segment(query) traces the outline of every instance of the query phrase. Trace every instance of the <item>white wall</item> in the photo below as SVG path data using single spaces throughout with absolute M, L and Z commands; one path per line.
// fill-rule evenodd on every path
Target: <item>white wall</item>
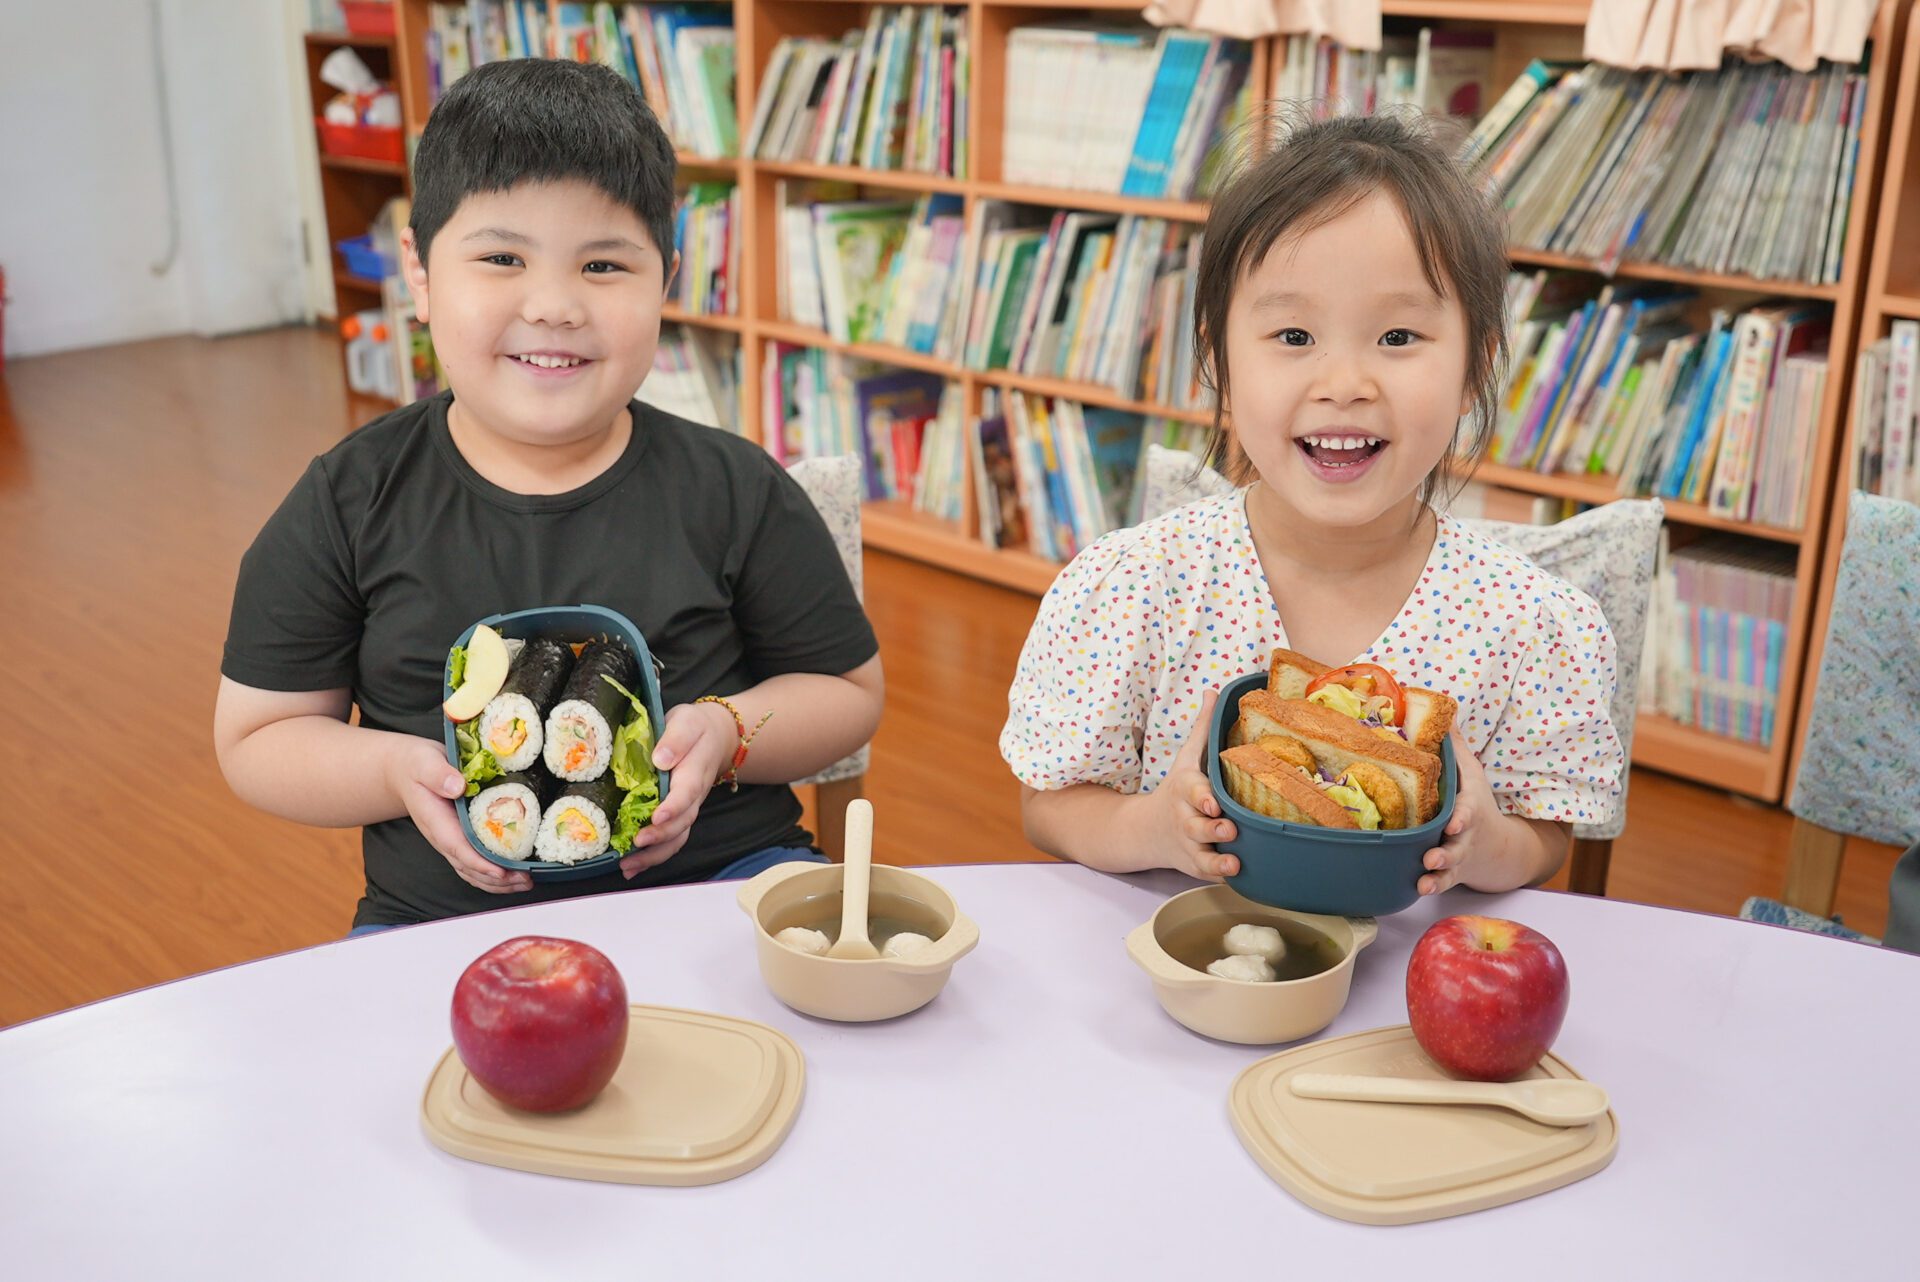
M 179 245 L 171 265 L 155 274 L 169 247 L 167 172 L 154 62 L 154 36 L 148 0 L 105 0 L 83 4 L 33 4 L 0 0 L 0 203 L 0 264 L 7 272 L 6 351 L 19 356 L 183 332 L 221 334 L 304 319 L 308 315 L 297 175 L 288 28 L 283 7 L 232 0 L 162 0 L 160 24 L 179 221 Z

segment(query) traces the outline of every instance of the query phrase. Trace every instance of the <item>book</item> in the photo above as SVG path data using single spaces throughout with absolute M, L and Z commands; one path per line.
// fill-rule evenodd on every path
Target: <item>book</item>
M 1487 30 L 1450 29 L 1424 24 L 1418 33 L 1413 98 L 1423 111 L 1477 120 L 1489 99 L 1494 61 L 1494 32 Z
M 1019 472 L 1013 456 L 1013 447 L 1006 417 L 988 414 L 978 421 L 973 437 L 978 444 L 977 466 L 982 482 L 982 530 L 992 530 L 991 546 L 998 548 L 1025 548 L 1030 543 L 1021 491 Z
M 844 342 L 866 342 L 876 333 L 892 259 L 904 243 L 912 205 L 908 202 L 877 200 L 814 205 L 811 211 L 827 333 Z
M 1656 564 L 1654 608 L 1650 616 L 1644 689 L 1652 694 L 1649 706 L 1684 724 L 1763 746 L 1772 742 L 1788 622 L 1793 598 L 1794 550 L 1712 533 L 1682 548 L 1672 548 L 1664 537 Z
M 826 329 L 817 241 L 814 232 L 812 206 L 851 199 L 858 193 L 854 185 L 840 182 L 781 179 L 774 182 L 776 316 L 818 329 Z
M 1913 469 L 1916 450 L 1915 412 L 1920 409 L 1920 322 L 1897 318 L 1891 324 L 1888 381 L 1882 454 L 1882 473 L 1891 483 L 1886 490 L 1892 497 L 1907 498 L 1910 492 L 1909 475 Z
M 1887 371 L 1891 340 L 1883 337 L 1861 350 L 1856 361 L 1854 418 L 1852 426 L 1853 450 L 1851 481 L 1854 488 L 1871 493 L 1883 493 L 1880 487 L 1883 463 L 1883 447 L 1886 413 Z
M 1602 66 L 1531 63 L 1471 131 L 1458 154 L 1507 208 L 1513 244 L 1594 259 L 1609 271 L 1628 261 L 1659 263 L 1693 270 L 1816 283 L 1837 282 L 1857 167 L 1857 130 L 1871 69 L 1825 63 L 1804 74 L 1775 63 L 1747 64 L 1731 59 L 1721 68 L 1676 76 Z
M 874 499 L 902 497 L 897 487 L 895 461 L 901 454 L 891 428 L 895 423 L 906 422 L 919 426 L 936 417 L 946 381 L 937 374 L 908 370 L 897 370 L 862 378 L 854 385 L 855 419 L 862 437 L 861 457 L 866 465 L 867 496 Z M 910 473 L 916 470 L 910 462 L 900 471 Z
M 738 409 L 739 349 L 732 336 L 702 330 L 692 326 L 664 326 L 651 369 L 636 393 L 637 399 L 688 420 L 738 433 L 743 430 Z M 781 458 L 779 431 L 770 431 L 769 450 Z
M 681 266 L 669 286 L 669 298 L 695 314 L 730 315 L 738 312 L 738 188 L 730 182 L 693 183 L 682 195 L 676 206 L 676 247 Z
M 1121 186 L 1121 194 L 1152 197 L 1165 195 L 1185 104 L 1194 90 L 1206 61 L 1217 53 L 1219 38 L 1175 29 L 1161 30 L 1155 72 Z

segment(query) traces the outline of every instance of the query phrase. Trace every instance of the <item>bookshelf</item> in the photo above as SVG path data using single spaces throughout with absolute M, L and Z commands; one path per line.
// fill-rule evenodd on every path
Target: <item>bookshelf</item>
M 1185 422 L 1208 422 L 1206 412 L 1159 408 L 1106 388 L 1001 369 L 977 369 L 924 354 L 875 344 L 843 343 L 818 330 L 778 319 L 774 244 L 777 234 L 776 185 L 790 179 L 853 183 L 864 196 L 959 195 L 970 226 L 982 201 L 1157 218 L 1196 225 L 1206 219 L 1206 203 L 1065 190 L 1003 181 L 1002 128 L 1008 40 L 1016 27 L 1066 18 L 1138 13 L 1140 0 L 965 0 L 942 7 L 964 15 L 972 54 L 965 177 L 749 158 L 679 156 L 692 178 L 731 178 L 739 187 L 742 245 L 737 316 L 696 315 L 671 306 L 663 317 L 674 323 L 732 334 L 741 343 L 741 428 L 759 440 L 765 342 L 772 340 L 934 373 L 957 384 L 970 423 L 990 392 L 1027 392 Z M 1860 171 L 1852 193 L 1841 281 L 1824 285 L 1698 272 L 1646 263 L 1622 263 L 1615 277 L 1686 283 L 1709 301 L 1742 304 L 1778 297 L 1820 300 L 1834 308 L 1829 394 L 1821 406 L 1808 469 L 1810 487 L 1806 525 L 1791 530 L 1715 516 L 1703 504 L 1668 503 L 1669 522 L 1680 542 L 1696 531 L 1727 531 L 1795 550 L 1797 576 L 1773 744 L 1756 748 L 1643 712 L 1634 754 L 1640 763 L 1773 802 L 1781 797 L 1796 722 L 1817 594 L 1831 571 L 1832 496 L 1856 331 L 1867 292 L 1865 262 L 1876 209 L 1879 167 L 1894 72 L 1911 80 L 1914 58 L 1894 64 L 1905 30 L 1905 0 L 1881 0 L 1873 33 L 1875 64 L 1861 134 Z M 1588 4 L 1583 0 L 1382 0 L 1385 16 L 1492 31 L 1495 94 L 1533 59 L 1579 59 Z M 932 518 L 900 502 L 869 503 L 863 523 L 868 545 L 1038 595 L 1060 567 L 1025 551 L 991 548 L 981 541 L 975 503 L 956 522 Z M 788 36 L 838 38 L 877 7 L 863 0 L 733 0 L 737 66 L 735 100 L 743 151 L 776 43 Z M 432 0 L 396 0 L 397 31 L 389 53 L 410 134 L 418 134 L 430 110 L 426 42 Z M 1528 494 L 1598 503 L 1617 497 L 1610 478 L 1487 467 L 1479 479 Z M 1874 300 L 1881 314 L 1920 315 L 1920 251 L 1905 276 L 1883 277 Z M 1599 272 L 1592 263 L 1557 254 L 1516 249 L 1513 263 Z M 1270 86 L 1279 41 L 1252 42 L 1252 84 Z M 392 184 L 393 175 L 329 169 L 339 182 Z M 1909 176 L 1911 218 L 1920 219 L 1920 186 Z
M 382 207 L 395 195 L 412 195 L 407 165 L 398 162 L 329 155 L 319 148 L 316 135 L 322 203 L 338 318 L 382 306 L 382 281 L 350 271 L 338 247 L 339 242 L 366 235 Z M 390 37 L 336 32 L 308 32 L 303 39 L 309 96 L 307 118 L 311 122 L 335 91 L 320 80 L 319 69 L 325 58 L 337 48 L 351 47 L 377 78 L 400 84 L 409 134 L 418 132 L 404 84 L 408 69 L 403 32 Z M 390 405 L 380 397 L 353 392 L 353 400 L 374 406 Z
M 1908 18 L 1890 121 L 1871 258 L 1861 285 L 1862 307 L 1855 340 L 1843 353 L 1850 373 L 1860 352 L 1889 333 L 1894 320 L 1920 320 L 1920 137 L 1916 137 L 1916 115 L 1920 115 L 1920 22 Z M 1786 781 L 1789 785 L 1797 769 L 1819 668 L 1849 512 L 1855 445 L 1855 411 L 1865 391 L 1849 377 L 1820 555 L 1812 629 L 1803 666 L 1803 696 L 1797 715 Z

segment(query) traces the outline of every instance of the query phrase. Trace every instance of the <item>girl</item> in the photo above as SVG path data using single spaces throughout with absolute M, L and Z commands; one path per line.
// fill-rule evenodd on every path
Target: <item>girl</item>
M 1460 775 L 1457 807 L 1439 845 L 1425 856 L 1422 894 L 1462 885 L 1493 892 L 1545 881 L 1561 865 L 1571 823 L 1603 820 L 1616 805 L 1624 759 L 1607 711 L 1616 680 L 1613 637 L 1592 599 L 1432 508 L 1448 471 L 1477 463 L 1491 434 L 1506 346 L 1503 310 L 1507 267 L 1501 223 L 1484 199 L 1420 125 L 1392 117 L 1335 119 L 1302 127 L 1217 196 L 1205 232 L 1196 299 L 1196 351 L 1217 398 L 1215 458 L 1230 446 L 1239 489 L 1107 536 L 1077 556 L 1047 593 L 1020 660 L 999 747 L 1022 785 L 1025 831 L 1042 850 L 1112 872 L 1169 866 L 1209 880 L 1237 873 L 1237 859 L 1214 848 L 1234 835 L 1205 777 L 1205 731 L 1218 689 L 1285 646 L 1332 665 L 1376 662 L 1402 681 L 1452 694 Z

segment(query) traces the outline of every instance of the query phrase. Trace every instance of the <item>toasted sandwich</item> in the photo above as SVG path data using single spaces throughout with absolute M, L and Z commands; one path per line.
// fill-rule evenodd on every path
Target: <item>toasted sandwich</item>
M 1457 714 L 1457 704 L 1449 696 L 1423 687 L 1399 685 L 1384 668 L 1371 664 L 1357 664 L 1335 669 L 1291 650 L 1276 647 L 1271 658 L 1267 691 L 1276 700 L 1307 700 L 1367 724 L 1394 727 L 1411 747 L 1437 756 Z
M 1395 736 L 1319 704 L 1300 699 L 1277 699 L 1265 690 L 1254 690 L 1241 698 L 1238 721 L 1229 733 L 1230 753 L 1249 747 L 1293 771 L 1311 784 L 1328 779 L 1351 782 L 1366 792 L 1380 811 L 1381 827 L 1418 827 L 1438 812 L 1441 757 L 1418 749 Z M 1313 772 L 1304 768 L 1296 743 L 1315 764 Z M 1247 754 L 1241 754 L 1242 770 L 1261 763 Z
M 1282 821 L 1331 828 L 1360 829 L 1360 817 L 1333 796 L 1303 769 L 1274 756 L 1257 744 L 1245 744 L 1225 750 L 1220 759 L 1223 779 L 1230 797 L 1253 812 Z

